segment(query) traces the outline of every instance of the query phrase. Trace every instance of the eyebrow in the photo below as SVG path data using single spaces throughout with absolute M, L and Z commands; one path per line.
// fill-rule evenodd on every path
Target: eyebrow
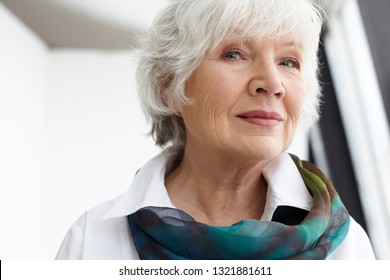
M 300 43 L 296 41 L 292 40 L 290 41 L 289 41 L 284 44 L 283 45 L 283 46 L 288 47 L 297 47 L 301 49 L 303 49 L 303 45 Z
M 233 36 L 222 39 L 222 43 L 224 41 L 229 43 L 246 44 L 251 44 L 251 43 L 256 40 L 246 38 L 242 38 L 239 36 Z M 289 40 L 282 44 L 282 46 L 287 47 L 297 47 L 301 49 L 303 49 L 303 44 L 295 40 Z M 261 38 L 264 39 L 266 38 Z M 277 40 L 276 38 L 275 41 Z
M 305 52 L 303 44 L 294 40 L 290 40 L 292 41 L 287 41 L 286 43 L 282 43 L 281 46 L 282 48 L 291 49 L 292 51 L 296 52 L 297 55 L 302 56 L 304 53 Z
M 256 40 L 249 39 L 245 38 L 240 38 L 240 36 L 231 36 L 229 37 L 225 37 L 215 49 L 216 49 L 220 46 L 225 44 L 227 45 L 239 47 L 239 46 L 249 44 L 247 45 L 252 45 Z M 291 40 L 286 40 L 278 43 L 279 47 L 296 50 L 299 54 L 303 54 L 304 50 L 303 44 L 293 39 L 289 39 Z M 279 40 L 275 39 L 274 42 L 278 41 Z

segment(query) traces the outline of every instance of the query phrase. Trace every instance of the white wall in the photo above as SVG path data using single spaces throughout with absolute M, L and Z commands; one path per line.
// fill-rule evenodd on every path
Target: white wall
M 40 225 L 37 217 L 41 217 L 41 210 L 43 179 L 43 105 L 44 93 L 47 70 L 47 50 L 45 44 L 7 11 L 5 7 L 0 3 L 0 36 L 1 40 L 0 47 L 0 258 L 33 258 L 39 254 L 40 249 L 37 241 L 40 235 Z

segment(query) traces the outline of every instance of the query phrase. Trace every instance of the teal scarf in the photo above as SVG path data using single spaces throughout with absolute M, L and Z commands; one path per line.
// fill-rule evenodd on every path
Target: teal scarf
M 141 259 L 244 259 L 266 259 L 270 260 L 283 259 L 324 259 L 342 243 L 348 231 L 350 220 L 349 215 L 329 179 L 317 168 L 311 163 L 299 160 L 297 156 L 291 155 L 313 199 L 313 206 L 304 218 L 298 224 L 290 225 L 275 221 L 242 220 L 230 226 L 211 226 L 196 222 L 191 216 L 180 210 L 162 207 L 144 207 L 128 217 L 133 238 L 135 245 Z

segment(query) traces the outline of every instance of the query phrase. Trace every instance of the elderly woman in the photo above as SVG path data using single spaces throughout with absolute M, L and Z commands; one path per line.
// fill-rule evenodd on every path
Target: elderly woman
M 286 153 L 297 129 L 306 129 L 318 119 L 319 89 L 317 77 L 317 51 L 322 23 L 321 15 L 309 0 L 173 0 L 156 18 L 141 50 L 137 77 L 143 110 L 153 123 L 151 132 L 157 144 L 166 148 L 138 171 L 128 192 L 115 200 L 109 201 L 85 213 L 70 229 L 57 256 L 58 259 L 373 259 L 374 255 L 367 234 L 349 215 L 331 183 L 315 166 Z

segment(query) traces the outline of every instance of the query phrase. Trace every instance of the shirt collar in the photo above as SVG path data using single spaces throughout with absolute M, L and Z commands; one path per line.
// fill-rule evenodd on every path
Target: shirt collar
M 294 162 L 288 153 L 283 153 L 276 158 L 268 162 L 264 167 L 262 173 L 268 184 L 266 203 L 264 212 L 261 220 L 271 220 L 273 214 L 278 206 L 290 206 L 300 208 L 306 210 L 310 210 L 312 206 L 312 198 Z
M 169 150 L 165 150 L 145 164 L 137 173 L 133 182 L 127 192 L 116 201 L 112 208 L 103 216 L 103 219 L 122 217 L 129 215 L 144 207 L 150 206 L 154 206 L 176 208 L 171 201 L 164 184 L 165 172 L 170 169 L 175 158 L 175 154 Z M 276 158 L 267 162 L 263 169 L 263 174 L 268 184 L 267 196 L 265 210 L 261 220 L 271 220 L 273 213 L 278 206 L 285 205 L 301 208 L 307 210 L 311 208 L 312 199 L 295 164 L 291 158 L 286 152 Z

